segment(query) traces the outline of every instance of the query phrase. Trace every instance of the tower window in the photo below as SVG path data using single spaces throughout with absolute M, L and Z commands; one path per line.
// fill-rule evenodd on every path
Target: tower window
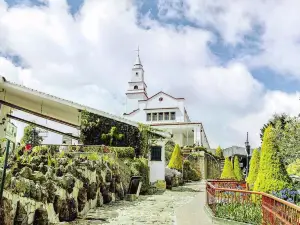
M 138 76 L 138 72 L 136 72 L 136 76 Z
M 175 112 L 171 112 L 171 120 L 175 120 Z
M 134 89 L 137 90 L 138 88 L 137 84 L 136 86 L 135 84 Z
M 151 113 L 147 113 L 147 121 L 151 121 Z

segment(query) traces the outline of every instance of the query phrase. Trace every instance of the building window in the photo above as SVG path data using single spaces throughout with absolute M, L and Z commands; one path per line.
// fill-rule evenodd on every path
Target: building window
M 136 72 L 136 76 L 138 76 L 138 72 Z
M 161 151 L 162 147 L 160 146 L 152 146 L 151 149 L 151 161 L 161 161 Z
M 175 112 L 171 112 L 171 120 L 175 120 L 176 119 L 175 114 Z
M 161 97 L 160 96 L 159 101 L 163 101 L 163 98 Z
M 157 121 L 157 113 L 153 113 L 152 118 L 153 121 Z
M 159 120 L 162 121 L 163 119 L 163 113 L 159 113 Z
M 135 84 L 134 89 L 137 90 L 138 88 L 137 84 L 136 86 Z
M 147 121 L 151 121 L 151 113 L 147 113 Z
M 165 112 L 164 115 L 164 120 L 169 120 L 169 112 Z

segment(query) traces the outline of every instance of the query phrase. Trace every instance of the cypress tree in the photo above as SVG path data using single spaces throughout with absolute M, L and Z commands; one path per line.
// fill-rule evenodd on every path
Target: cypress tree
M 269 193 L 273 191 L 278 191 L 291 186 L 291 180 L 287 173 L 286 169 L 281 160 L 278 153 L 278 147 L 276 144 L 276 136 L 273 130 L 272 126 L 268 126 L 265 131 L 263 136 L 263 140 L 261 152 L 261 156 L 259 170 L 257 178 L 254 184 L 254 191 L 259 191 Z
M 237 181 L 239 181 L 243 180 L 243 176 L 239 163 L 238 157 L 236 155 L 234 158 L 234 173 L 236 177 Z
M 257 177 L 259 170 L 260 158 L 260 154 L 258 150 L 256 149 L 254 149 L 251 160 L 250 161 L 250 167 L 248 176 L 246 180 L 250 187 L 253 187 L 254 184 L 257 178 Z
M 232 179 L 236 180 L 236 177 L 233 170 L 232 164 L 228 157 L 225 158 L 224 167 L 221 175 L 221 179 Z
M 220 158 L 223 158 L 223 152 L 220 146 L 218 146 L 218 148 L 216 150 L 216 154 L 215 155 Z
M 173 169 L 182 170 L 182 164 L 183 162 L 181 154 L 180 146 L 177 144 L 176 144 L 173 152 L 169 163 L 168 166 L 169 168 Z

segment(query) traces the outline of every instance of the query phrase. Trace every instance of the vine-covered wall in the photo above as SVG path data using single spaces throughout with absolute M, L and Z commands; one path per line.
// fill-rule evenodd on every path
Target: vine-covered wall
M 88 145 L 105 145 L 108 143 L 102 138 L 102 134 L 108 134 L 112 127 L 116 127 L 119 134 L 123 134 L 123 138 L 114 140 L 113 146 L 122 147 L 131 147 L 135 149 L 136 156 L 141 154 L 141 134 L 138 127 L 133 126 L 128 124 L 111 119 L 85 111 L 83 110 L 82 115 L 81 139 L 83 144 Z

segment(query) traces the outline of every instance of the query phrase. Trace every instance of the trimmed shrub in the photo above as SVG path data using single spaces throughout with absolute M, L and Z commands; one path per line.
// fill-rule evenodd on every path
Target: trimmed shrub
M 236 177 L 237 181 L 241 181 L 243 180 L 243 176 L 239 163 L 238 157 L 236 155 L 234 158 L 234 173 Z
M 223 156 L 223 152 L 220 146 L 218 146 L 218 148 L 216 150 L 216 154 L 215 155 L 220 158 L 221 158 L 225 157 Z
M 252 154 L 252 157 L 250 161 L 250 167 L 248 176 L 246 180 L 246 182 L 251 186 L 249 187 L 253 187 L 254 184 L 257 178 L 257 177 L 259 170 L 260 158 L 260 154 L 258 150 L 256 149 L 255 148 Z
M 287 172 L 278 154 L 278 147 L 276 144 L 276 135 L 273 130 L 272 126 L 269 126 L 264 133 L 261 154 L 260 165 L 258 175 L 254 185 L 254 191 L 259 191 L 269 193 L 273 191 L 278 191 L 291 186 L 291 180 L 287 173 Z
M 180 148 L 178 144 L 176 144 L 173 152 L 169 163 L 168 166 L 169 168 L 174 169 L 181 171 L 182 169 L 182 159 L 181 152 Z
M 227 157 L 225 158 L 224 167 L 221 175 L 221 179 L 232 179 L 236 180 L 236 177 L 233 170 L 232 164 L 229 158 Z
M 131 147 L 109 147 L 109 151 L 110 150 L 116 153 L 117 157 L 120 158 L 134 158 L 135 156 L 135 152 L 133 148 Z

